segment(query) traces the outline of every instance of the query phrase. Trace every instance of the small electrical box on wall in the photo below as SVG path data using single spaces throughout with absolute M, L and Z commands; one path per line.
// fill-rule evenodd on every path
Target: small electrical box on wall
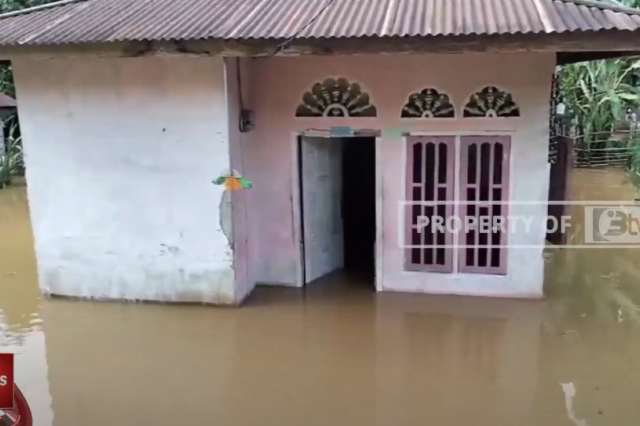
M 240 112 L 239 125 L 240 132 L 245 133 L 249 132 L 254 129 L 255 125 L 253 110 L 242 109 Z

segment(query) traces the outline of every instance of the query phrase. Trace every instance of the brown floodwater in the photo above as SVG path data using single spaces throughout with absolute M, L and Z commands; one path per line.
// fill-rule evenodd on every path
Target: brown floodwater
M 523 301 L 399 294 L 377 294 L 337 275 L 305 291 L 277 288 L 259 288 L 243 309 L 139 304 L 101 303 L 39 299 L 32 237 L 24 188 L 15 187 L 0 191 L 0 350 L 16 351 L 16 380 L 30 402 L 37 426 L 175 425 L 384 426 L 421 425 L 458 426 L 477 425 L 500 426 L 637 426 L 640 422 L 640 250 L 547 249 L 546 301 Z M 620 171 L 576 171 L 572 193 L 579 199 L 633 199 L 633 192 Z

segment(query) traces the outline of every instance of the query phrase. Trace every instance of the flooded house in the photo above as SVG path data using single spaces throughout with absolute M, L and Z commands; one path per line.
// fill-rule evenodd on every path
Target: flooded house
M 557 64 L 624 55 L 640 50 L 640 11 L 586 0 L 463 0 L 207 1 L 68 0 L 0 16 L 0 54 L 13 63 L 26 160 L 29 204 L 42 294 L 88 298 L 240 305 L 257 284 L 303 287 L 342 269 L 357 271 L 343 279 L 365 280 L 371 290 L 528 298 L 543 298 L 545 228 L 550 179 L 549 126 L 552 78 Z M 419 218 L 436 214 L 442 217 L 527 216 L 539 225 L 529 229 L 493 229 L 489 235 L 420 229 Z

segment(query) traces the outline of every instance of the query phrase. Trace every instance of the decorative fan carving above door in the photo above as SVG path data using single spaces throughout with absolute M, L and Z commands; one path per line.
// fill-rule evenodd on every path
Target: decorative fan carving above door
M 403 107 L 401 117 L 404 118 L 451 118 L 455 117 L 455 108 L 451 103 L 448 95 L 433 88 L 425 88 L 419 93 L 414 93 L 410 95 L 408 101 Z
M 473 94 L 464 109 L 464 117 L 519 117 L 520 113 L 519 108 L 512 98 L 512 95 L 493 86 L 487 86 L 480 91 Z
M 310 91 L 305 92 L 303 96 L 302 102 L 297 108 L 296 113 L 296 117 L 377 117 L 377 108 L 370 103 L 370 96 L 365 92 L 363 92 L 361 86 L 357 83 L 350 83 L 346 78 L 327 78 L 322 83 L 318 82 L 313 85 Z

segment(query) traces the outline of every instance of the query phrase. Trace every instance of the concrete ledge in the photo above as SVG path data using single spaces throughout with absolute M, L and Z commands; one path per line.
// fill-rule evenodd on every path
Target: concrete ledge
M 246 298 L 239 302 L 235 301 L 226 301 L 218 303 L 210 302 L 203 302 L 184 300 L 165 301 L 157 300 L 135 299 L 123 299 L 107 297 L 76 296 L 47 293 L 41 290 L 41 294 L 44 298 L 88 302 L 112 303 L 125 304 L 149 304 L 187 306 L 206 306 L 223 307 L 236 308 L 241 306 L 245 302 Z

